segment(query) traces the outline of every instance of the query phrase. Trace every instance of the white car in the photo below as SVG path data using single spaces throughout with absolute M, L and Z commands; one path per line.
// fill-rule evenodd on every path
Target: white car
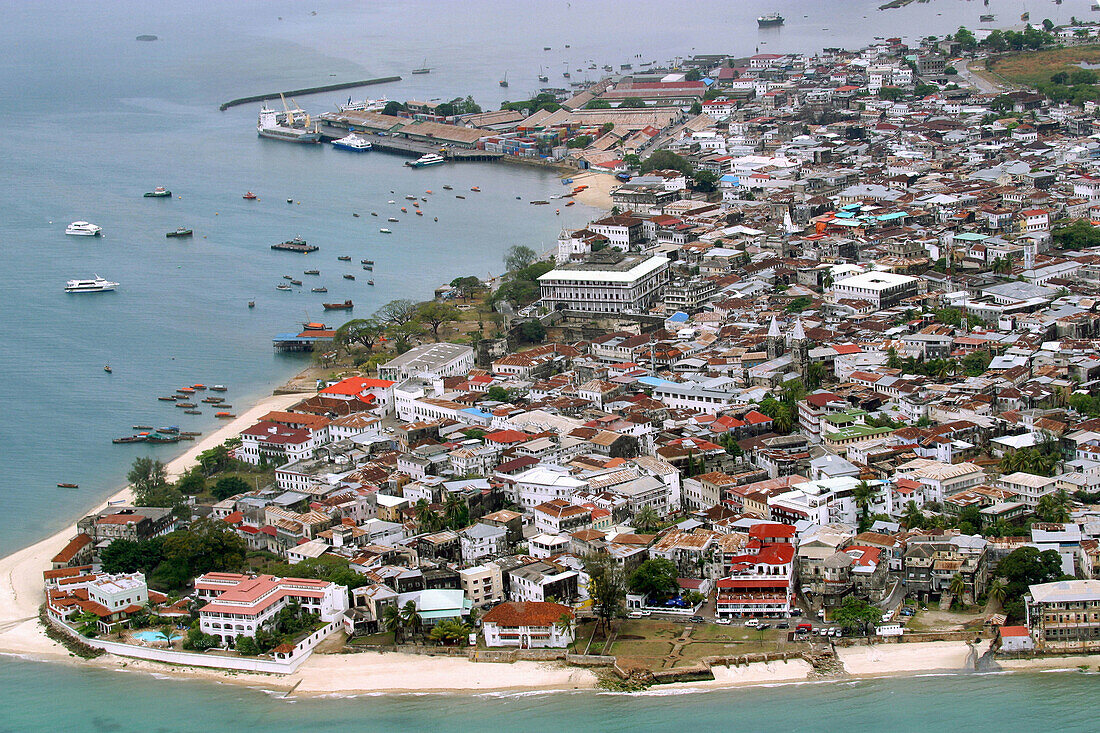
M 719 617 L 715 619 L 715 624 L 726 625 L 731 625 L 731 619 L 727 617 Z
M 760 621 L 754 618 L 746 621 L 744 626 L 748 628 L 755 628 L 759 625 Z

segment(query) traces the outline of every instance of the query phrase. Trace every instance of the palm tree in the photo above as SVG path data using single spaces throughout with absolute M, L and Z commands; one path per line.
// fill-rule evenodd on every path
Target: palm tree
M 853 498 L 860 512 L 860 521 L 861 527 L 865 527 L 869 522 L 870 509 L 873 502 L 879 491 L 878 487 L 871 484 L 862 479 L 853 489 Z
M 639 530 L 645 531 L 649 531 L 656 529 L 661 519 L 652 505 L 648 504 L 639 509 L 634 518 L 634 523 Z
M 1000 576 L 995 576 L 990 582 L 987 589 L 987 595 L 991 600 L 995 600 L 999 603 L 1003 603 L 1007 590 L 1007 584 L 1004 578 Z
M 400 611 L 400 616 L 404 627 L 411 630 L 416 633 L 419 633 L 421 629 L 422 619 L 417 609 L 414 601 L 409 600 Z
M 780 403 L 777 407 L 773 418 L 774 426 L 777 432 L 782 433 L 789 433 L 792 427 L 792 414 L 790 409 L 786 403 Z
M 570 643 L 575 653 L 575 635 L 573 632 L 573 615 L 567 612 L 563 612 L 553 626 L 562 634 L 570 637 Z
M 383 609 L 382 620 L 383 627 L 386 631 L 394 633 L 395 644 L 400 644 L 402 639 L 403 623 L 401 612 L 395 605 L 388 605 Z
M 911 500 L 906 504 L 902 519 L 907 529 L 918 529 L 924 524 L 924 517 L 923 513 L 914 500 Z
M 807 366 L 805 378 L 808 386 L 812 389 L 816 389 L 821 386 L 827 374 L 825 365 L 821 362 L 812 362 Z
M 444 515 L 447 525 L 452 529 L 459 529 L 462 522 L 462 510 L 464 506 L 464 502 L 460 499 L 456 493 L 449 492 L 444 503 Z
M 964 576 L 960 573 L 955 573 L 952 577 L 949 583 L 948 590 L 961 604 L 961 600 L 966 590 L 966 582 Z

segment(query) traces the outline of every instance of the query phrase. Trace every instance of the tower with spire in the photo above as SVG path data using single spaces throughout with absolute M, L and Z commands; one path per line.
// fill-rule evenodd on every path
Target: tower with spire
M 800 318 L 798 318 L 792 331 L 790 337 L 790 345 L 792 361 L 796 363 L 801 374 L 805 372 L 809 362 L 810 341 L 805 332 Z
M 766 346 L 768 359 L 772 360 L 782 356 L 785 351 L 785 341 L 783 336 L 780 331 L 776 317 L 773 316 L 770 323 L 766 338 Z

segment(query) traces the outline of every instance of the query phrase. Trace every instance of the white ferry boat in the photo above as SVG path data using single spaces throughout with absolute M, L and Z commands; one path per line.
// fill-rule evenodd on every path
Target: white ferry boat
M 362 152 L 370 150 L 373 147 L 371 142 L 353 133 L 339 139 L 333 140 L 331 144 L 335 148 L 343 149 L 358 152 Z
M 66 281 L 65 292 L 68 293 L 101 292 L 113 291 L 120 283 L 109 281 L 97 275 L 92 279 L 77 279 Z
M 95 236 L 100 235 L 102 230 L 100 226 L 84 221 L 76 221 L 69 224 L 64 234 L 78 236 Z
M 445 158 L 439 154 L 433 153 L 429 153 L 412 162 L 406 162 L 407 166 L 415 168 L 426 167 L 441 164 L 445 162 Z
M 349 96 L 347 103 L 337 105 L 338 110 L 342 112 L 356 111 L 371 112 L 382 112 L 390 100 L 385 97 L 373 100 L 369 99 L 358 101 L 354 101 Z

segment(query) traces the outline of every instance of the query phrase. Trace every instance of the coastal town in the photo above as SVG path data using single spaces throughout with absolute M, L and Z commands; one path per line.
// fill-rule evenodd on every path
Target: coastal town
M 368 316 L 279 336 L 275 348 L 312 353 L 307 373 L 167 467 L 151 457 L 135 459 L 127 490 L 36 551 L 39 616 L 11 620 L 37 625 L 76 655 L 284 677 L 321 669 L 303 689 L 320 694 L 374 659 L 387 666 L 355 691 L 404 689 L 400 669 L 444 659 L 457 688 L 509 687 L 510 666 L 536 686 L 635 689 L 666 683 L 738 684 L 951 669 L 987 670 L 1100 665 L 1100 577 L 1100 184 L 1099 75 L 1064 54 L 1093 50 L 1100 26 L 1084 24 L 928 37 L 915 46 L 890 37 L 858 50 L 694 56 L 675 69 L 622 69 L 578 91 L 554 90 L 490 113 L 416 101 L 320 115 L 330 135 L 362 134 L 411 152 L 522 159 L 563 168 L 563 196 L 603 208 L 601 215 L 541 247 L 513 246 L 499 279 L 449 272 L 431 301 L 394 300 Z M 1048 62 L 1046 79 L 1011 77 L 1021 48 Z

